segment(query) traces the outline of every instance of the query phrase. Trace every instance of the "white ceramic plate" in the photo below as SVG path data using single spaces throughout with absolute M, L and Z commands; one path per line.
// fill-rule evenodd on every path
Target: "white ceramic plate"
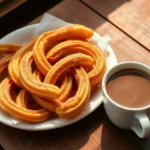
M 0 110 L 0 122 L 9 126 L 20 129 L 36 131 L 37 130 L 47 130 L 59 128 L 76 122 L 80 120 L 85 117 L 91 113 L 98 107 L 99 107 L 103 100 L 101 89 L 97 89 L 97 91 L 91 96 L 90 101 L 85 108 L 79 115 L 74 118 L 69 120 L 58 118 L 51 119 L 41 123 L 32 124 L 21 121 L 11 117 L 5 113 Z M 35 25 L 27 26 L 25 27 L 17 30 L 9 34 L 3 38 L 1 39 L 0 43 L 13 43 L 24 44 L 28 42 L 31 39 L 38 24 L 33 24 Z M 118 63 L 117 62 L 114 52 L 109 45 L 108 50 L 110 54 L 106 59 L 107 65 L 107 69 L 109 69 Z M 95 36 L 100 37 L 99 35 L 95 34 Z

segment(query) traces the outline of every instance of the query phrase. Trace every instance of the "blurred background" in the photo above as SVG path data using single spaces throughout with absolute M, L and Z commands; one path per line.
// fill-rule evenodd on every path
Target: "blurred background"
M 62 1 L 60 0 L 0 0 L 0 30 L 1 30 L 0 34 L 0 38 L 1 38 L 10 32 L 25 25 L 31 21 L 35 18 L 39 16 L 45 12 L 47 10 L 51 8 L 60 2 Z

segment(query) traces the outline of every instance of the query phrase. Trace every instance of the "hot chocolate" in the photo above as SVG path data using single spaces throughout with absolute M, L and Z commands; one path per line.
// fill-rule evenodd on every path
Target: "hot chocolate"
M 150 74 L 134 69 L 124 69 L 126 70 L 122 70 L 116 73 L 110 77 L 107 83 L 107 92 L 110 98 L 117 103 L 123 106 L 131 108 L 140 108 L 145 106 L 150 105 Z

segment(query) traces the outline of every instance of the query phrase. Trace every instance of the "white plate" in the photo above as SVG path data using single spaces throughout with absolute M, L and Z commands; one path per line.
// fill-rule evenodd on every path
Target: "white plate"
M 32 124 L 21 121 L 11 117 L 5 113 L 0 110 L 0 122 L 9 126 L 20 129 L 36 131 L 37 130 L 46 130 L 59 128 L 76 122 L 80 120 L 85 117 L 91 113 L 98 107 L 99 107 L 103 100 L 101 89 L 97 89 L 97 90 L 91 97 L 89 102 L 85 108 L 79 115 L 74 118 L 69 120 L 58 118 L 51 119 L 41 123 Z M 27 26 L 25 27 L 17 30 L 9 34 L 3 38 L 1 39 L 0 43 L 13 43 L 24 44 L 26 43 L 31 39 L 38 24 L 33 24 L 35 25 Z M 107 65 L 107 69 L 109 69 L 115 65 L 117 64 L 117 60 L 113 51 L 111 47 L 109 45 L 108 49 L 110 53 L 111 54 L 107 57 L 106 58 Z M 98 37 L 97 33 L 96 36 Z

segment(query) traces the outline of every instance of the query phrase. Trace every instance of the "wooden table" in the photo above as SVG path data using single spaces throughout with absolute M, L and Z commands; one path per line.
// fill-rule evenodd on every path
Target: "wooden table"
M 0 4 L 0 17 L 1 17 L 5 15 L 11 11 L 16 8 L 20 5 L 24 3 L 26 0 L 14 1 L 9 1 L 7 0 L 1 3 Z
M 81 1 L 73 0 L 65 0 L 60 3 L 54 7 L 47 11 L 49 13 L 64 20 L 69 22 L 82 24 L 88 26 L 101 35 L 105 35 L 106 34 L 110 36 L 112 40 L 110 44 L 114 51 L 119 62 L 131 60 L 141 62 L 150 66 L 150 15 L 149 17 L 150 9 L 149 0 L 100 0 L 102 1 L 94 0 L 85 0 Z M 80 149 L 85 150 L 143 150 L 150 150 L 150 138 L 142 139 L 138 138 L 132 131 L 124 130 L 120 129 L 112 124 L 109 120 L 102 105 L 99 108 L 87 117 L 76 123 L 66 127 L 49 131 L 36 132 L 32 132 L 15 129 L 6 126 L 0 123 L 0 149 L 11 150 L 76 150 Z M 41 16 L 31 22 L 30 24 L 36 23 L 40 20 L 42 16 Z

